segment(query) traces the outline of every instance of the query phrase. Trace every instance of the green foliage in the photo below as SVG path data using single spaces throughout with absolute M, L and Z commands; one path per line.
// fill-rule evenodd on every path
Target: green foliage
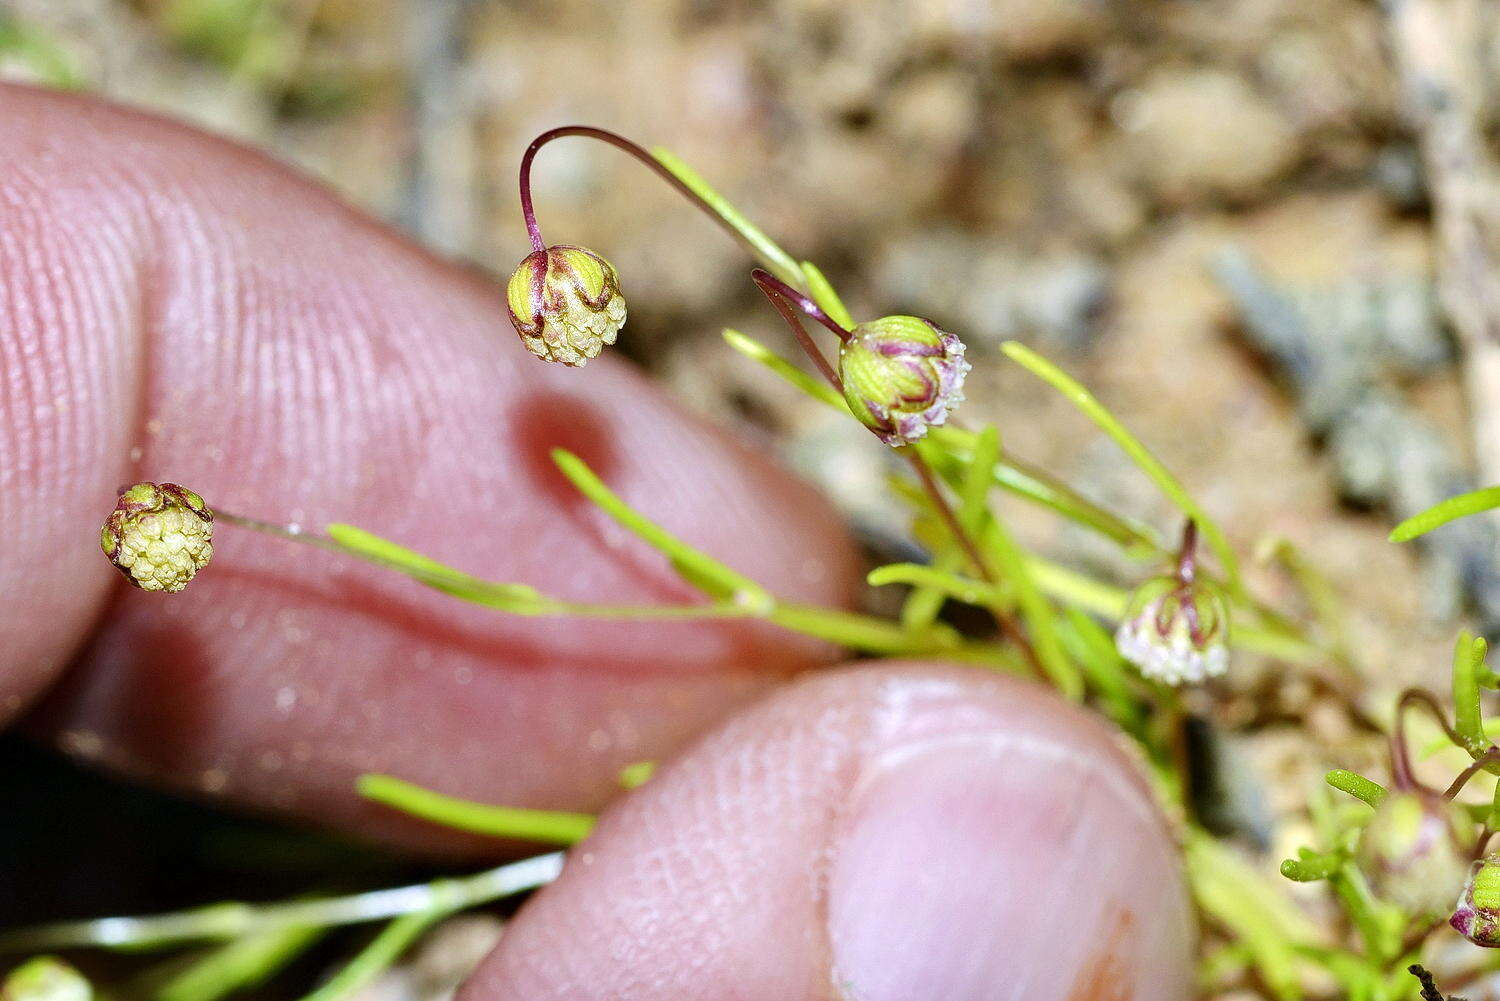
M 0 1001 L 92 1001 L 94 992 L 88 980 L 74 968 L 54 957 L 42 956 L 30 960 L 8 974 L 0 985 Z
M 1351 771 L 1340 769 L 1336 769 L 1327 773 L 1325 780 L 1328 785 L 1350 795 L 1372 807 L 1379 806 L 1387 792 L 1385 788 L 1371 780 Z
M 14 60 L 27 68 L 42 83 L 61 89 L 76 89 L 82 87 L 84 82 L 74 60 L 53 37 L 34 25 L 0 7 L 0 59 Z
M 1320 785 L 1307 799 L 1316 841 L 1280 865 L 1287 881 L 1324 884 L 1339 920 L 1330 928 L 1313 921 L 1286 893 L 1286 884 L 1204 830 L 1193 815 L 1184 725 L 1187 702 L 1178 692 L 1142 679 L 1120 655 L 1110 634 L 1127 612 L 1128 590 L 1027 550 L 994 500 L 995 490 L 1108 542 L 1140 565 L 1139 579 L 1157 576 L 1172 559 L 1158 531 L 1109 510 L 1069 484 L 1004 450 L 999 428 L 945 426 L 903 449 L 919 481 L 894 480 L 891 496 L 905 507 L 929 561 L 892 563 L 869 572 L 871 586 L 907 588 L 898 617 L 884 618 L 787 601 L 733 567 L 676 537 L 622 497 L 576 455 L 559 449 L 551 456 L 573 487 L 703 595 L 699 603 L 663 606 L 589 604 L 559 599 L 524 583 L 485 580 L 354 526 L 333 523 L 321 537 L 232 517 L 229 521 L 333 549 L 467 602 L 512 615 L 612 618 L 630 620 L 752 618 L 874 656 L 936 656 L 988 669 L 1036 675 L 1070 699 L 1098 709 L 1134 739 L 1168 816 L 1178 819 L 1191 891 L 1215 942 L 1202 967 L 1204 985 L 1255 983 L 1277 998 L 1295 1001 L 1331 981 L 1347 999 L 1395 1001 L 1405 985 L 1403 964 L 1418 954 L 1430 929 L 1419 916 L 1376 898 L 1355 857 L 1361 828 L 1389 794 L 1384 786 L 1350 770 L 1329 771 L 1326 784 L 1359 802 L 1338 799 Z M 389 921 L 380 933 L 308 1001 L 339 1001 L 380 973 L 435 920 L 531 888 L 555 876 L 559 856 L 549 855 L 467 877 L 345 897 L 262 906 L 227 904 L 160 917 L 73 923 L 0 935 L 0 949 L 29 950 L 85 946 L 152 948 L 208 943 L 216 945 L 172 981 L 162 1001 L 210 1001 L 264 978 L 331 927 L 367 921 Z M 1057 390 L 1128 456 L 1164 497 L 1201 530 L 1223 576 L 1200 575 L 1230 598 L 1230 647 L 1265 656 L 1326 685 L 1328 664 L 1343 682 L 1362 680 L 1345 642 L 1337 596 L 1312 564 L 1284 541 L 1269 548 L 1317 615 L 1312 630 L 1251 596 L 1229 537 L 1175 475 L 1079 381 L 1030 348 L 1008 342 L 1004 355 Z M 571 846 L 588 836 L 594 817 L 461 801 L 389 776 L 366 775 L 358 790 L 373 801 L 450 828 L 490 836 Z M 834 322 L 851 329 L 855 321 L 822 271 L 784 251 L 677 157 L 658 149 L 650 155 L 670 179 L 746 246 L 769 271 L 813 300 Z M 1454 650 L 1452 743 L 1491 768 L 1489 726 L 1481 713 L 1481 690 L 1500 686 L 1485 662 L 1485 643 L 1464 633 Z M 725 330 L 727 344 L 821 404 L 854 419 L 841 393 L 744 333 Z M 1500 487 L 1454 499 L 1398 527 L 1392 538 L 1411 538 L 1457 517 L 1500 504 Z M 976 639 L 941 621 L 950 601 L 988 610 L 1003 641 Z M 1489 803 L 1467 807 L 1475 821 L 1500 826 L 1499 788 Z M 642 761 L 620 775 L 625 789 L 649 780 L 654 765 Z
M 794 288 L 805 288 L 807 277 L 802 265 L 774 242 L 682 160 L 663 147 L 651 150 L 651 155 L 705 204 L 721 224 L 742 241 L 770 273 Z
M 1109 436 L 1183 514 L 1197 523 L 1219 561 L 1228 581 L 1231 593 L 1242 597 L 1238 558 L 1221 528 L 1152 453 L 1084 386 L 1057 366 L 1022 344 L 1008 341 L 1002 348 L 1006 355 L 1052 386 Z
M 596 819 L 591 815 L 571 812 L 528 809 L 481 804 L 443 795 L 391 776 L 368 774 L 358 779 L 357 790 L 367 799 L 448 828 L 493 837 L 570 846 L 584 839 L 592 830 Z
M 153 992 L 154 1001 L 215 1001 L 238 991 L 252 989 L 268 979 L 324 936 L 328 929 L 315 925 L 292 925 L 244 935 L 216 948 L 173 975 Z
M 1390 533 L 1390 541 L 1400 543 L 1410 541 L 1460 518 L 1500 507 L 1500 486 L 1484 488 L 1450 498 L 1398 524 Z

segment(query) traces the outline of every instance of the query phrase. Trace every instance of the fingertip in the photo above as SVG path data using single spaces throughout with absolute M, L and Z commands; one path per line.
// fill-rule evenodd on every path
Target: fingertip
M 1183 999 L 1190 995 L 1192 923 L 1172 841 L 1146 785 L 1103 724 L 1036 687 L 967 670 L 910 664 L 829 672 L 778 693 L 728 722 L 606 815 L 595 835 L 574 852 L 561 879 L 528 904 L 466 989 L 465 1000 L 733 998 L 748 1001 L 809 997 L 880 1001 L 917 997 Z

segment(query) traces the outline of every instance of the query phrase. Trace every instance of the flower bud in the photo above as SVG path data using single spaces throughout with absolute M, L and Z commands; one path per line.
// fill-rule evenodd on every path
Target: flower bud
M 1488 948 L 1500 947 L 1500 855 L 1492 854 L 1472 863 L 1467 880 L 1449 924 L 1474 944 Z
M 143 482 L 132 486 L 122 494 L 101 530 L 101 547 L 110 560 L 135 586 L 148 591 L 179 592 L 208 563 L 213 554 L 212 543 L 213 515 L 201 496 L 176 484 Z
M 1167 575 L 1148 580 L 1132 596 L 1124 619 L 1116 631 L 1116 647 L 1123 657 L 1138 668 L 1144 677 L 1172 685 L 1199 682 L 1226 673 L 1229 657 L 1227 645 L 1229 618 L 1227 603 L 1219 589 L 1210 582 Z
M 1461 807 L 1434 794 L 1417 791 L 1393 791 L 1384 798 L 1361 832 L 1356 853 L 1358 864 L 1378 896 L 1417 916 L 1439 915 L 1450 910 L 1462 886 L 1470 863 L 1468 844 L 1472 843 L 1473 825 Z
M 839 372 L 847 402 L 853 414 L 888 445 L 901 446 L 924 437 L 929 427 L 943 425 L 949 414 L 963 399 L 961 388 L 970 365 L 964 358 L 965 346 L 955 335 L 945 332 L 927 320 L 910 316 L 890 316 L 857 325 L 839 351 Z
M 615 341 L 626 320 L 626 309 L 615 268 L 600 256 L 582 247 L 559 245 L 527 255 L 506 286 L 510 318 L 524 344 L 537 358 L 580 367 Z
M 0 986 L 0 1001 L 91 1001 L 93 990 L 87 980 L 71 966 L 51 956 L 41 956 L 28 961 L 11 972 Z

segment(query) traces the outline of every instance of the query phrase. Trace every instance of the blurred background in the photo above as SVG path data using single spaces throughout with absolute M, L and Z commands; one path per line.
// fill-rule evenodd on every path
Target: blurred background
M 1329 577 L 1350 618 L 1349 645 L 1390 690 L 1441 673 L 1456 616 L 1467 607 L 1490 632 L 1500 631 L 1500 584 L 1492 525 L 1477 519 L 1437 534 L 1420 559 L 1383 541 L 1394 520 L 1475 483 L 1475 442 L 1500 441 L 1464 402 L 1487 387 L 1463 367 L 1446 311 L 1444 220 L 1431 204 L 1452 180 L 1429 175 L 1432 135 L 1402 97 L 1423 90 L 1422 44 L 1400 12 L 1425 4 L 1355 0 L 630 0 L 0 0 L 0 76 L 95 92 L 236 137 L 298 166 L 438 251 L 507 275 L 527 249 L 516 200 L 516 163 L 532 136 L 559 123 L 593 123 L 675 151 L 795 254 L 820 263 L 859 317 L 916 311 L 962 334 L 972 349 L 968 413 L 997 421 L 1008 447 L 1113 506 L 1170 532 L 1172 515 L 1128 463 L 1069 407 L 998 354 L 1007 337 L 1031 342 L 1083 377 L 1221 519 L 1242 548 L 1267 553 L 1253 586 L 1294 602 L 1274 542 L 1287 537 Z M 593 246 L 619 266 L 632 311 L 622 347 L 692 408 L 775 451 L 837 498 L 874 550 L 900 552 L 906 532 L 882 502 L 888 450 L 727 351 L 718 334 L 730 325 L 790 351 L 775 315 L 756 295 L 741 251 L 636 163 L 599 144 L 572 139 L 549 146 L 537 165 L 538 213 L 552 239 Z M 1132 573 L 1092 539 L 1015 509 L 1033 544 L 1109 573 Z M 1247 752 L 1263 773 L 1312 776 L 1324 765 L 1292 731 L 1252 742 Z M 1279 704 L 1308 696 L 1270 674 L 1236 694 L 1244 718 L 1275 718 Z M 1482 154 L 1489 155 L 1489 93 L 1460 91 Z M 1495 58 L 1489 36 L 1474 36 L 1476 66 Z

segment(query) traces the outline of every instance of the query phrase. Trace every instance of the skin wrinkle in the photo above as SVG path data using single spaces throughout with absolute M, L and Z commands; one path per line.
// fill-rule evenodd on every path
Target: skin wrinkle
M 84 239 L 69 229 L 48 230 L 55 200 L 40 169 L 23 167 L 0 179 L 4 240 L 0 244 L 0 266 L 14 262 L 2 287 L 11 303 L 10 341 L 19 345 L 21 356 L 6 367 L 18 370 L 23 383 L 21 410 L 12 409 L 3 424 L 20 429 L 21 456 L 17 464 L 21 483 L 10 482 L 5 495 L 12 500 L 32 494 L 58 499 L 58 511 L 79 510 L 102 491 L 87 482 L 92 471 L 112 458 L 110 440 L 132 421 L 98 422 L 113 410 L 111 396 L 91 391 L 108 371 L 124 369 L 127 381 L 140 373 L 137 354 L 128 347 L 135 338 L 123 338 L 126 365 L 98 359 L 107 341 L 98 335 L 104 321 L 81 305 L 93 300 L 88 293 L 118 285 L 111 277 L 129 273 L 130 244 L 139 242 L 138 234 L 127 238 L 130 227 L 108 218 L 91 228 L 90 254 L 104 265 L 101 284 L 84 283 L 70 266 Z M 12 628 L 24 629 L 25 641 L 0 644 L 9 650 L 36 644 L 44 653 L 40 661 L 14 665 L 4 674 L 10 690 L 0 708 L 0 718 L 19 707 L 39 676 L 64 657 L 77 639 L 68 626 L 75 623 L 80 631 L 103 610 L 106 588 L 101 584 L 86 589 L 89 599 L 81 604 L 71 590 L 65 599 L 75 606 L 73 612 L 57 615 L 45 586 L 34 589 L 27 598 L 55 623 L 53 633 L 40 638 L 25 615 Z M 62 549 L 48 564 L 80 565 L 96 547 L 86 534 L 32 545 L 34 552 Z M 61 328 L 82 329 L 89 336 L 71 340 L 45 336 L 45 331 Z M 113 297 L 121 312 L 107 322 L 137 315 L 124 295 Z M 60 400 L 67 410 L 62 419 L 38 419 Z M 20 561 L 29 558 L 25 550 L 12 556 Z M 108 431 L 87 435 L 90 426 Z M 96 248 L 102 245 L 113 253 L 100 254 Z M 116 441 L 121 455 L 129 449 Z
M 36 726 L 88 728 L 80 735 L 133 762 L 142 776 L 242 795 L 246 806 L 295 810 L 406 843 L 433 846 L 432 831 L 349 807 L 348 772 L 396 765 L 448 792 L 523 804 L 585 807 L 613 792 L 619 754 L 582 754 L 592 726 L 607 725 L 633 759 L 670 755 L 686 734 L 765 682 L 734 659 L 748 652 L 772 662 L 761 667 L 805 666 L 818 660 L 817 648 L 750 635 L 748 630 L 660 628 L 661 640 L 578 627 L 594 641 L 551 649 L 536 639 L 556 623 L 487 632 L 475 610 L 455 613 L 445 599 L 384 579 L 363 579 L 331 556 L 295 552 L 242 533 L 226 548 L 221 573 L 207 575 L 186 603 L 149 604 L 121 593 L 108 629 Z M 161 240 L 159 257 L 109 262 L 128 278 L 132 269 L 170 267 L 180 288 L 124 318 L 108 318 L 114 332 L 153 316 L 169 357 L 191 351 L 198 372 L 209 358 L 207 380 L 149 397 L 168 421 L 151 455 L 187 457 L 251 499 L 297 497 L 311 521 L 337 510 L 369 465 L 308 469 L 303 455 L 337 462 L 353 438 L 344 427 L 315 428 L 317 445 L 288 433 L 295 420 L 374 421 L 386 401 L 372 396 L 335 408 L 328 395 L 388 387 L 376 374 L 308 380 L 295 358 L 263 350 L 295 327 L 301 347 L 326 351 L 334 372 L 350 323 L 435 380 L 458 387 L 443 405 L 495 414 L 462 392 L 513 378 L 506 354 L 495 349 L 494 310 L 475 305 L 486 294 L 480 282 L 458 283 L 453 271 L 228 145 L 196 139 L 168 125 L 74 100 L 0 87 L 11 114 L 0 120 L 0 138 L 20 129 L 22 144 L 0 142 L 0 193 L 7 191 L 4 166 L 46 133 L 53 165 L 72 194 L 38 218 L 48 251 L 89 247 L 88 212 L 110 217 L 122 240 Z M 682 838 L 677 858 L 631 871 L 644 925 L 622 935 L 627 918 L 602 897 L 581 910 L 583 921 L 543 924 L 546 940 L 563 948 L 577 985 L 598 980 L 599 952 L 609 949 L 642 992 L 668 984 L 676 969 L 645 962 L 686 932 L 701 932 L 712 945 L 740 945 L 765 979 L 777 974 L 763 946 L 776 938 L 813 957 L 826 924 L 805 925 L 796 913 L 748 930 L 735 916 L 750 910 L 767 860 L 744 840 L 726 852 L 718 820 L 729 815 L 734 832 L 792 839 L 779 861 L 802 886 L 811 872 L 827 871 L 832 836 L 804 855 L 807 831 L 818 832 L 843 800 L 862 760 L 850 750 L 871 702 L 828 704 L 836 686 L 856 685 L 857 671 L 811 683 L 824 702 L 810 728 L 806 702 L 735 727 L 735 739 L 755 744 L 708 784 L 697 779 L 703 760 L 675 767 L 696 796 L 693 824 L 681 828 L 658 816 L 653 838 Z M 564 383 L 559 373 L 525 369 L 526 386 L 600 394 L 603 419 L 673 462 L 623 464 L 620 491 L 691 540 L 713 542 L 725 520 L 747 523 L 737 558 L 774 565 L 811 552 L 826 580 L 808 599 L 837 603 L 857 582 L 848 553 L 825 541 L 838 530 L 809 494 L 763 479 L 752 455 L 718 445 L 616 364 Z M 538 538 L 508 536 L 545 579 L 575 550 L 611 563 L 616 555 L 520 516 L 530 499 L 506 495 L 507 485 L 533 482 L 488 471 L 476 491 L 495 494 L 465 508 L 465 519 L 509 503 Z M 967 669 L 947 697 L 912 713 L 971 724 L 987 710 L 974 708 L 1022 691 Z M 453 548 L 463 557 L 506 562 L 509 554 L 475 556 L 480 539 L 456 518 L 410 540 Z M 314 394 L 318 407 L 298 408 L 251 374 L 255 359 Z M 214 388 L 208 427 L 220 426 L 220 438 L 197 439 L 181 416 L 203 384 Z M 662 892 L 661 866 L 678 894 L 704 893 L 705 915 L 729 918 L 702 929 Z M 388 519 L 394 534 L 429 527 L 392 509 L 410 506 L 403 484 L 389 486 L 396 503 L 354 512 Z M 256 765 L 261 751 L 282 751 L 304 771 L 269 779 Z M 562 567 L 580 587 L 630 583 L 629 573 L 590 576 L 577 562 Z M 677 956 L 679 964 L 703 977 L 716 969 L 712 947 Z M 1043 720 L 1092 740 L 1072 710 L 1037 709 Z M 83 583 L 116 578 L 101 564 L 92 538 L 76 543 L 78 553 L 94 549 Z M 828 992 L 825 958 L 789 996 Z M 131 443 L 83 442 L 109 462 L 124 461 Z M 161 231 L 133 233 L 117 221 L 151 202 L 143 217 Z M 269 263 L 244 275 L 223 255 L 265 255 Z M 366 631 L 421 637 L 374 648 L 361 645 Z M 204 219 L 180 241 L 174 236 L 180 212 L 201 211 Z M 184 178 L 172 195 L 162 195 L 152 176 L 159 171 Z M 214 359 L 238 358 L 248 366 L 240 379 L 214 367 Z M 434 638 L 410 625 L 443 606 Z M 621 873 L 602 841 L 594 874 Z M 925 679 L 943 673 L 910 665 L 877 670 Z M 314 226 L 279 229 L 266 206 Z M 425 337 L 439 346 L 410 358 L 397 350 Z M 685 467 L 712 481 L 701 495 L 688 490 Z M 281 583 L 305 575 L 311 607 Z M 477 358 L 468 370 L 457 367 L 441 381 L 444 358 Z M 82 280 L 101 266 L 97 249 L 73 273 Z M 327 489 L 331 512 L 317 510 L 303 495 Z M 280 693 L 297 692 L 290 712 L 276 716 Z M 172 206 L 192 186 L 204 205 Z M 167 369 L 153 365 L 151 377 L 170 385 Z M 765 786 L 778 809 L 768 809 L 756 787 Z M 695 518 L 693 507 L 711 510 L 718 521 Z M 76 511 L 58 518 L 70 534 Z M 779 587 L 797 588 L 797 578 L 777 578 Z
M 689 594 L 657 554 L 632 539 L 617 548 L 557 517 L 537 478 L 536 438 L 511 408 L 529 395 L 549 395 L 566 416 L 581 398 L 618 456 L 602 473 L 613 489 L 676 533 L 793 599 L 846 607 L 858 589 L 857 559 L 837 520 L 809 488 L 790 482 L 763 459 L 694 423 L 615 357 L 566 377 L 529 357 L 507 329 L 501 294 L 472 271 L 449 267 L 260 157 L 158 120 L 71 97 L 4 86 L 0 142 L 0 354 L 5 360 L 2 451 L 21 453 L 0 506 L 40 505 L 49 522 L 24 554 L 0 553 L 3 584 L 17 580 L 16 558 L 34 563 L 33 585 L 0 623 L 2 711 L 15 711 L 82 645 L 78 666 L 27 719 L 31 729 L 156 783 L 202 793 L 204 773 L 244 808 L 289 808 L 321 821 L 429 847 L 442 840 L 432 829 L 363 803 L 351 792 L 354 773 L 373 766 L 460 796 L 525 805 L 591 810 L 617 790 L 616 771 L 628 761 L 664 757 L 690 735 L 787 673 L 826 662 L 832 647 L 753 622 L 640 624 L 502 618 L 376 569 L 235 530 L 222 531 L 215 563 L 184 594 L 153 602 L 120 591 L 93 538 L 116 488 L 139 478 L 171 479 L 201 490 L 212 505 L 272 519 L 346 520 L 487 576 L 526 581 L 565 598 L 639 603 Z M 34 406 L 63 392 L 91 408 L 37 419 Z M 24 611 L 58 622 L 58 648 L 26 626 Z M 256 765 L 266 750 L 289 763 L 276 776 Z
M 1150 801 L 1101 725 L 1032 685 L 993 678 L 967 669 L 897 664 L 823 672 L 751 709 L 704 739 L 626 800 L 607 811 L 581 859 L 524 909 L 494 957 L 483 966 L 460 1001 L 621 999 L 663 1001 L 680 997 L 831 1000 L 838 997 L 830 944 L 829 881 L 844 852 L 860 798 L 877 783 L 873 777 L 923 754 L 966 754 L 981 772 L 1025 755 L 1025 768 L 1043 772 L 1062 789 L 1083 789 L 1087 800 L 1060 806 L 1044 823 L 1047 831 L 1071 832 L 1075 851 L 1110 829 L 1140 848 L 1116 847 L 1122 869 L 1100 876 L 1099 894 L 1148 892 L 1161 924 L 1141 944 L 1148 954 L 1136 977 L 1171 971 L 1171 990 L 1181 983 L 1175 962 L 1187 963 L 1184 900 L 1160 817 L 1138 813 Z M 1069 841 L 1058 835 L 1056 848 L 1019 862 L 1041 874 L 1051 856 L 1062 866 Z M 1059 913 L 1061 933 L 1075 946 L 1060 962 L 1087 948 L 1074 934 L 1084 915 Z M 1139 886 L 1138 872 L 1162 872 L 1163 878 L 1149 889 Z M 1025 809 L 1034 809 L 1034 793 L 1019 793 Z M 982 833 L 988 822 L 967 818 Z M 558 956 L 571 957 L 559 971 Z

